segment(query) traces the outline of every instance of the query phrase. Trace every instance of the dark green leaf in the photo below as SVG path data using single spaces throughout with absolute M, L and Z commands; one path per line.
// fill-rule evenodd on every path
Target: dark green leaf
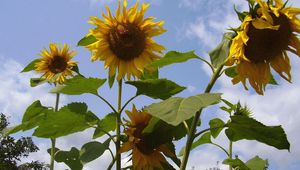
M 208 133 L 203 134 L 197 141 L 192 144 L 191 150 L 192 150 L 201 145 L 205 144 L 212 143 L 211 140 L 211 132 L 206 132 Z M 185 149 L 185 147 L 183 147 L 179 153 L 179 156 L 183 156 Z
M 185 98 L 177 97 L 173 97 L 161 102 L 152 104 L 149 106 L 145 107 L 145 110 L 153 116 L 159 118 L 168 123 L 174 126 L 178 125 L 184 121 L 189 119 L 193 117 L 194 116 L 196 112 L 205 107 L 215 104 L 219 102 L 221 98 L 221 94 L 219 93 L 214 94 L 210 93 L 204 93 L 206 94 L 202 94 Z
M 166 156 L 172 160 L 179 168 L 181 164 L 181 160 L 176 156 L 176 150 L 175 145 L 171 142 L 164 145 L 164 146 L 168 148 L 168 150 L 173 154 L 166 154 Z
M 228 32 L 223 35 L 223 38 L 221 42 L 215 49 L 210 52 L 209 53 L 209 54 L 213 67 L 217 68 L 223 64 L 225 60 L 228 56 L 229 54 L 229 50 L 231 43 L 232 39 L 236 36 L 236 33 L 232 32 Z
M 182 53 L 174 51 L 170 51 L 166 53 L 164 57 L 158 60 L 156 60 L 150 64 L 150 67 L 161 68 L 165 66 L 177 63 L 180 63 L 188 61 L 190 59 L 197 58 L 195 59 L 199 58 L 198 56 L 194 54 L 194 51 L 190 51 L 185 53 Z
M 225 132 L 228 138 L 233 141 L 236 141 L 244 139 L 251 140 L 256 140 L 260 142 L 274 147 L 278 149 L 288 149 L 289 151 L 290 146 L 285 133 L 281 126 L 266 126 L 252 118 L 242 115 L 236 115 L 231 117 L 231 121 L 228 125 L 228 130 L 227 128 Z
M 76 72 L 77 74 L 83 77 L 85 77 L 80 73 L 78 65 L 76 65 L 72 67 L 72 71 Z
M 105 83 L 106 79 L 91 78 L 87 78 L 80 76 L 76 76 L 72 78 L 67 80 L 66 81 L 64 85 L 58 86 L 54 88 L 49 92 L 54 93 L 61 93 L 71 95 L 78 95 L 86 93 L 90 93 L 93 94 L 98 95 L 98 88 L 99 88 Z
M 148 79 L 148 80 L 128 81 L 125 83 L 135 86 L 137 89 L 137 95 L 145 95 L 155 99 L 166 99 L 184 90 L 186 88 L 181 86 L 180 86 L 173 82 L 169 80 L 165 79 Z
M 223 164 L 230 165 L 234 168 L 238 168 L 240 170 L 250 170 L 245 164 L 244 162 L 237 158 L 236 159 L 232 159 L 228 158 L 229 159 L 225 159 L 223 162 Z
M 32 87 L 36 87 L 37 86 L 45 83 L 48 82 L 46 79 L 42 78 L 31 78 L 30 81 L 30 86 Z
M 59 137 L 68 135 L 73 133 L 82 131 L 93 126 L 94 125 L 98 122 L 98 118 L 91 112 L 87 110 L 87 105 L 84 103 L 72 103 L 65 106 L 63 107 L 57 112 L 52 111 L 48 113 L 46 117 L 41 121 L 38 127 L 34 132 L 33 135 L 38 137 L 49 138 L 57 138 Z
M 86 46 L 98 41 L 93 35 L 88 35 L 90 36 L 87 36 L 83 38 L 78 42 L 77 46 Z
M 213 119 L 209 122 L 209 123 L 211 130 L 211 134 L 215 139 L 223 129 L 225 124 L 221 119 L 217 118 Z
M 73 147 L 72 147 L 70 151 L 66 151 L 58 150 L 55 155 L 55 161 L 61 163 L 59 162 L 64 162 L 65 164 L 71 168 L 71 170 L 81 170 L 83 169 L 83 165 L 80 160 L 79 157 L 79 150 L 77 148 Z
M 266 170 L 266 169 L 268 166 L 268 161 L 266 160 L 261 159 L 259 156 L 255 156 L 255 157 L 251 159 L 246 162 L 247 167 L 248 167 L 252 170 Z
M 99 121 L 97 125 L 97 129 L 96 127 L 94 134 L 93 135 L 93 139 L 98 138 L 102 136 L 106 133 L 111 132 L 109 131 L 114 131 L 116 127 L 116 118 L 117 118 L 115 113 L 111 113 L 107 115 L 102 119 L 100 120 Z
M 35 70 L 35 65 L 38 61 L 39 63 L 39 59 L 36 59 L 34 60 L 25 67 L 21 72 L 21 73 L 24 72 L 28 72 L 34 70 Z
M 91 142 L 90 142 L 83 145 L 80 151 L 80 160 L 81 160 L 83 164 L 85 164 L 94 160 L 100 157 L 108 148 L 105 144 L 95 141 Z
M 278 85 L 278 84 L 273 75 L 271 73 L 271 75 L 270 79 L 268 83 L 274 85 Z

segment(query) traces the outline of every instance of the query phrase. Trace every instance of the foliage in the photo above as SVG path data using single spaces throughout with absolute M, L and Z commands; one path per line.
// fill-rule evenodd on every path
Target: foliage
M 14 138 L 10 136 L 2 137 L 0 135 L 0 169 L 10 170 L 27 169 L 43 170 L 47 168 L 47 165 L 43 163 L 38 161 L 34 161 L 26 163 L 19 165 L 19 160 L 20 162 L 21 158 L 28 157 L 30 153 L 35 152 L 36 152 L 40 149 L 35 145 L 30 137 L 21 137 L 21 138 L 17 140 Z M 0 115 L 0 131 L 1 131 L 9 125 L 9 121 L 8 123 L 7 118 L 2 112 Z

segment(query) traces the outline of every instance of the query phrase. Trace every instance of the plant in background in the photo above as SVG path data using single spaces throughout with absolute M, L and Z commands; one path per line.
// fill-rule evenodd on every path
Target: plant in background
M 20 164 L 21 159 L 25 157 L 28 157 L 30 153 L 35 152 L 36 152 L 40 149 L 33 143 L 31 137 L 21 137 L 21 138 L 17 140 L 14 138 L 10 136 L 2 137 L 1 133 L 0 135 L 0 169 L 7 170 L 20 170 L 18 169 L 25 170 L 31 169 L 38 170 L 43 170 L 47 169 L 48 165 L 38 161 L 34 161 L 26 163 Z M 7 118 L 2 112 L 0 115 L 0 131 L 4 130 L 9 124 L 8 120 L 7 122 Z
M 122 154 L 130 152 L 131 165 L 122 169 L 152 170 L 157 169 L 176 169 L 185 170 L 192 150 L 203 144 L 211 144 L 221 149 L 228 156 L 222 163 L 229 165 L 229 169 L 254 170 L 264 170 L 267 166 L 267 161 L 256 156 L 245 163 L 237 157 L 233 158 L 233 143 L 242 140 L 254 140 L 276 148 L 289 150 L 290 146 L 285 133 L 281 126 L 267 126 L 254 119 L 248 107 L 238 104 L 233 104 L 222 98 L 222 93 L 211 93 L 214 86 L 223 73 L 233 78 L 233 83 L 242 82 L 246 88 L 247 79 L 258 94 L 263 94 L 266 84 L 277 84 L 270 70 L 270 66 L 287 80 L 291 81 L 289 59 L 286 54 L 286 50 L 299 54 L 299 41 L 295 34 L 299 29 L 297 16 L 299 9 L 288 7 L 279 0 L 271 1 L 249 0 L 250 12 L 236 12 L 242 21 L 241 26 L 232 32 L 225 33 L 220 44 L 209 53 L 210 62 L 196 55 L 194 51 L 182 53 L 174 51 L 170 51 L 160 58 L 161 53 L 165 48 L 154 42 L 151 38 L 166 32 L 162 27 L 163 22 L 153 22 L 153 17 L 144 18 L 144 14 L 149 5 L 142 3 L 140 10 L 137 2 L 127 10 L 127 1 L 118 1 L 116 16 L 112 15 L 107 6 L 107 15 L 103 14 L 103 20 L 92 16 L 89 22 L 97 27 L 90 30 L 88 34 L 77 43 L 87 48 L 92 52 L 92 61 L 99 60 L 104 62 L 104 67 L 109 68 L 108 75 L 108 80 L 94 77 L 86 77 L 81 75 L 77 66 L 71 59 L 74 53 L 69 51 L 66 45 L 62 49 L 52 44 L 49 51 L 45 50 L 41 52 L 42 59 L 35 60 L 24 68 L 23 72 L 34 70 L 42 71 L 44 75 L 40 78 L 31 78 L 31 85 L 36 86 L 46 82 L 54 82 L 56 86 L 49 91 L 56 94 L 57 99 L 55 109 L 44 106 L 38 101 L 33 102 L 26 110 L 20 125 L 5 130 L 3 135 L 34 129 L 33 136 L 51 138 L 52 146 L 48 151 L 51 156 L 51 169 L 54 169 L 54 161 L 64 163 L 73 170 L 82 170 L 84 165 L 102 156 L 105 151 L 110 151 L 111 161 L 107 169 L 111 169 L 115 166 L 117 170 L 122 170 L 121 162 Z M 212 75 L 203 93 L 185 97 L 174 96 L 187 89 L 166 78 L 160 78 L 158 73 L 159 69 L 177 63 L 185 62 L 192 59 L 203 62 L 211 68 Z M 107 105 L 110 109 L 104 117 L 100 118 L 88 109 L 88 105 L 84 103 L 73 102 L 58 109 L 59 94 L 73 95 L 90 94 L 95 96 Z M 55 139 L 69 135 L 88 129 L 94 129 L 93 140 L 85 144 L 80 148 L 73 147 L 68 150 L 62 150 L 55 147 Z M 222 102 L 227 105 L 219 108 L 229 113 L 229 120 L 225 122 L 218 118 L 210 120 L 208 125 L 202 125 L 200 117 L 204 109 Z M 118 94 L 116 107 L 99 93 L 98 89 L 107 83 L 112 88 L 115 78 L 118 82 Z M 134 105 L 132 111 L 126 111 L 129 120 L 122 113 L 132 101 L 142 95 L 155 99 L 156 102 L 137 110 Z M 136 94 L 129 96 L 127 102 L 122 102 L 123 80 L 125 87 L 133 86 L 137 89 Z M 224 130 L 229 142 L 228 148 L 215 143 L 214 139 Z M 186 143 L 177 156 L 174 143 L 185 138 Z M 112 142 L 116 148 L 115 154 L 109 146 Z M 105 138 L 104 142 L 95 141 L 101 137 Z M 225 65 L 232 66 L 225 69 Z M 77 75 L 71 77 L 75 71 Z M 130 81 L 131 76 L 136 79 Z

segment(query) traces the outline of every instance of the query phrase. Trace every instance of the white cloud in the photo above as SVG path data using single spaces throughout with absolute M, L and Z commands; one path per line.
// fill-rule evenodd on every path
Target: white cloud
M 54 106 L 55 100 L 55 95 L 48 93 L 49 89 L 50 91 L 49 86 L 45 85 L 34 88 L 30 87 L 29 81 L 31 77 L 38 77 L 38 75 L 31 73 L 20 73 L 24 66 L 15 61 L 11 59 L 0 56 L 0 80 L 1 84 L 0 93 L 0 106 L 1 110 L 0 111 L 9 116 L 10 116 L 10 120 L 11 124 L 15 124 L 20 122 L 23 114 L 26 109 L 33 101 L 37 100 L 41 100 L 42 104 L 48 106 Z M 61 103 L 65 103 L 67 98 L 63 97 L 62 96 Z

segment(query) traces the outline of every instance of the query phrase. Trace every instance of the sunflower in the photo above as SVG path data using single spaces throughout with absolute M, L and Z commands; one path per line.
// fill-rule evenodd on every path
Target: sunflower
M 157 36 L 165 32 L 165 30 L 162 26 L 164 21 L 156 22 L 153 21 L 154 17 L 144 18 L 144 14 L 149 6 L 149 4 L 142 3 L 140 10 L 138 2 L 130 8 L 126 10 L 127 4 L 126 0 L 123 1 L 122 11 L 121 9 L 120 0 L 118 2 L 118 7 L 116 12 L 116 16 L 112 16 L 110 9 L 106 6 L 107 14 L 108 15 L 102 14 L 104 19 L 102 20 L 97 17 L 91 17 L 89 21 L 92 24 L 96 26 L 96 28 L 90 30 L 88 36 L 92 35 L 96 38 L 96 42 L 86 46 L 92 53 L 91 61 L 99 60 L 104 61 L 104 65 L 105 69 L 109 68 L 109 77 L 113 77 L 118 69 L 118 74 L 117 79 L 120 80 L 126 75 L 129 80 L 131 76 L 136 77 L 140 77 L 143 73 L 146 65 L 154 60 L 159 58 L 161 53 L 165 48 L 154 41 L 151 37 Z
M 297 37 L 297 33 L 300 33 L 300 20 L 295 16 L 300 13 L 300 9 L 286 6 L 281 0 L 270 1 L 266 2 L 260 0 L 256 0 L 257 4 L 252 9 L 244 19 L 235 38 L 232 41 L 230 49 L 229 56 L 226 61 L 225 64 L 229 66 L 236 64 L 236 69 L 237 75 L 231 80 L 234 84 L 242 82 L 246 90 L 247 89 L 246 82 L 247 78 L 252 87 L 255 89 L 257 93 L 263 95 L 266 86 L 271 78 L 271 68 L 277 72 L 280 76 L 289 82 L 291 82 L 291 73 L 290 75 L 291 68 L 290 61 L 286 51 L 289 51 L 299 56 L 300 56 L 300 42 Z
M 156 139 L 151 139 L 142 133 L 145 128 L 148 124 L 151 118 L 151 115 L 145 112 L 141 111 L 137 111 L 135 107 L 133 107 L 132 112 L 126 110 L 126 113 L 130 119 L 130 121 L 127 121 L 127 126 L 124 131 L 128 137 L 128 141 L 121 146 L 120 152 L 126 152 L 132 149 L 132 164 L 134 170 L 147 170 L 164 169 L 164 166 L 168 164 L 163 154 L 170 156 L 175 156 L 168 148 L 165 144 L 154 145 Z
M 50 50 L 45 49 L 41 50 L 41 51 L 39 55 L 43 58 L 38 59 L 38 61 L 35 65 L 35 71 L 39 73 L 43 73 L 42 77 L 49 81 L 56 83 L 63 84 L 67 76 L 72 76 L 73 74 L 72 68 L 77 65 L 77 62 L 73 61 L 71 61 L 72 57 L 76 54 L 74 51 L 69 51 L 69 46 L 66 44 L 62 47 L 54 43 L 50 43 L 49 48 Z

